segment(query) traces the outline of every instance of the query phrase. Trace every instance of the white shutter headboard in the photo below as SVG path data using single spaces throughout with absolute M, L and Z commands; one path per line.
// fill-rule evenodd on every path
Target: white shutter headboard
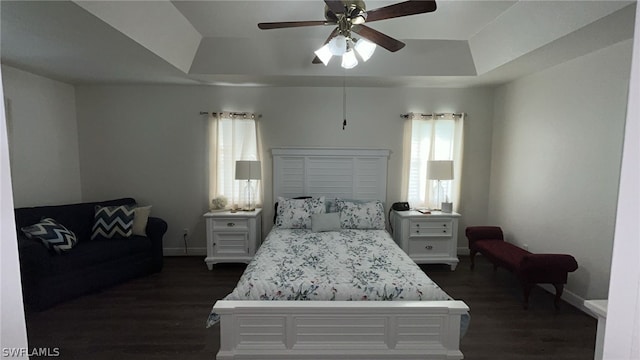
M 273 164 L 273 198 L 275 202 L 279 196 L 289 198 L 300 196 L 324 196 L 328 198 L 339 198 L 363 200 L 379 200 L 386 203 L 387 165 L 391 150 L 383 149 L 332 148 L 272 148 Z

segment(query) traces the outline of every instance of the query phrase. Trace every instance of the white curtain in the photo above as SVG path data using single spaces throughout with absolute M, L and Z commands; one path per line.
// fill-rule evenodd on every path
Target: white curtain
M 440 208 L 440 204 L 437 204 L 438 192 L 438 182 L 434 180 L 428 180 L 427 167 L 428 160 L 453 160 L 454 171 L 453 180 L 441 181 L 440 196 L 440 202 L 446 201 L 453 202 L 454 212 L 458 209 L 460 202 L 460 191 L 463 145 L 463 132 L 464 114 L 435 114 L 427 115 L 410 113 L 405 123 L 404 132 L 403 192 L 412 208 Z
M 256 115 L 249 113 L 237 113 L 224 112 L 220 113 L 212 113 L 209 117 L 209 202 L 211 207 L 211 200 L 219 196 L 227 197 L 227 208 L 243 206 L 245 199 L 247 181 L 235 180 L 235 161 L 240 160 L 261 160 Z M 257 204 L 262 204 L 262 182 L 258 180 L 252 180 L 252 185 L 255 190 L 254 196 Z

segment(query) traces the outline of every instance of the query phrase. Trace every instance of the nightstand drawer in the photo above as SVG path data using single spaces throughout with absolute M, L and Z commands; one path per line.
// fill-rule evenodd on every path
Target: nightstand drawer
M 393 237 L 396 243 L 418 264 L 448 264 L 453 272 L 459 262 L 457 255 L 458 219 L 461 215 L 457 213 L 444 213 L 437 211 L 427 215 L 417 211 L 392 211 Z
M 416 256 L 422 255 L 439 256 L 444 256 L 442 257 L 450 256 L 450 251 L 451 243 L 449 240 L 445 240 L 422 238 L 409 238 L 409 254 Z
M 248 246 L 248 233 L 244 232 L 214 232 L 213 237 L 213 245 L 217 254 L 220 255 L 247 255 L 249 251 Z
M 214 231 L 231 231 L 229 230 L 236 231 L 247 231 L 249 228 L 249 220 L 247 219 L 222 218 L 217 219 L 212 219 Z
M 416 236 L 451 236 L 452 232 L 452 221 L 445 220 L 441 221 L 427 221 L 411 220 L 409 229 L 411 237 Z

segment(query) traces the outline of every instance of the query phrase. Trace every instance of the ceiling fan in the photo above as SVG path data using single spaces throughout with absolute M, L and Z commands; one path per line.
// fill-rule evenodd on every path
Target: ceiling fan
M 364 61 L 368 60 L 375 48 L 375 43 L 391 52 L 396 52 L 404 47 L 406 44 L 365 25 L 364 23 L 436 11 L 436 0 L 410 0 L 367 11 L 363 0 L 325 0 L 325 20 L 309 21 L 267 22 L 258 24 L 259 28 L 265 30 L 271 29 L 327 25 L 336 25 L 322 47 L 316 53 L 313 63 L 322 63 L 326 65 L 333 55 L 343 56 L 342 67 L 351 68 L 358 64 L 355 55 L 356 51 Z M 360 39 L 353 38 L 352 33 L 359 35 Z

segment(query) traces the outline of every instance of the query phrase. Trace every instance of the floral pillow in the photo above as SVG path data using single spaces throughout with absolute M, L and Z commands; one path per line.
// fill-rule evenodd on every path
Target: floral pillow
M 341 227 L 344 229 L 385 229 L 385 220 L 384 207 L 380 201 L 374 201 L 359 203 L 340 199 L 336 199 L 336 205 L 340 215 Z
M 278 204 L 277 215 L 275 223 L 275 227 L 280 228 L 305 229 L 312 229 L 312 224 L 311 218 L 312 214 L 325 213 L 325 197 L 301 199 L 289 199 L 278 197 Z

